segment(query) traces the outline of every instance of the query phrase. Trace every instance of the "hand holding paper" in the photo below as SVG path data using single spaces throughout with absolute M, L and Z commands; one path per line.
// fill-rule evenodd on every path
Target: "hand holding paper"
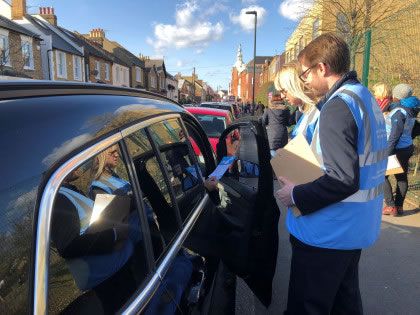
M 211 177 L 216 177 L 217 179 L 221 179 L 230 166 L 234 161 L 235 160 L 235 156 L 226 156 L 224 157 L 223 157 L 216 169 L 209 175 L 209 179 Z
M 292 190 L 295 185 L 290 181 L 284 177 L 280 176 L 278 176 L 278 181 L 284 186 L 276 192 L 279 200 L 286 206 L 290 206 L 294 204 L 292 200 L 291 195 Z

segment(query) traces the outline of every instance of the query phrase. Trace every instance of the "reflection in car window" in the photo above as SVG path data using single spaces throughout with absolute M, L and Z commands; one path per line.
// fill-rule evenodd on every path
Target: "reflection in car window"
M 219 138 L 222 133 L 225 129 L 226 128 L 226 124 L 225 117 L 221 116 L 215 116 L 211 115 L 201 114 L 194 113 L 193 115 L 199 120 L 208 137 L 215 138 Z
M 201 170 L 201 173 L 205 176 L 208 174 L 205 162 L 206 162 L 202 152 L 203 152 L 203 148 L 202 147 L 203 145 L 197 132 L 194 128 L 187 123 L 185 123 L 188 135 L 194 151 L 194 153 L 198 162 L 198 164 Z
M 173 240 L 178 230 L 178 226 L 175 210 L 173 207 L 170 195 L 163 174 L 146 133 L 144 129 L 132 134 L 125 139 L 128 149 L 133 161 L 143 196 L 143 200 L 146 208 L 154 253 L 156 260 L 160 259 L 167 248 L 168 244 Z
M 63 181 L 55 198 L 52 214 L 49 273 L 49 312 L 53 314 L 64 312 L 81 314 L 88 313 L 114 313 L 123 306 L 141 284 L 147 274 L 142 236 L 136 204 L 133 198 L 131 184 L 128 178 L 125 166 L 121 159 L 119 147 L 115 145 L 100 153 L 81 167 L 73 170 Z
M 199 201 L 202 195 L 203 189 L 201 178 L 203 174 L 196 174 L 202 170 L 195 165 L 193 157 L 190 153 L 189 146 L 184 132 L 177 119 L 172 119 L 164 122 L 155 124 L 150 127 L 150 130 L 153 130 L 152 135 L 155 141 L 159 143 L 159 149 L 174 192 L 176 197 L 182 220 L 184 221 L 189 215 Z

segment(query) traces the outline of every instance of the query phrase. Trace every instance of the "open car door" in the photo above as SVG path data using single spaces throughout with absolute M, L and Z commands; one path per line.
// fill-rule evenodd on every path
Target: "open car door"
M 244 280 L 252 291 L 267 308 L 271 302 L 272 284 L 276 266 L 278 246 L 278 224 L 280 212 L 273 194 L 273 181 L 269 147 L 265 128 L 257 121 L 242 121 L 231 124 L 222 134 L 217 145 L 217 159 L 219 163 L 224 156 L 232 155 L 231 148 L 235 149 L 234 155 L 236 159 L 220 181 L 216 196 L 211 196 L 216 206 L 211 209 L 205 209 L 198 220 L 196 227 L 191 234 L 191 239 L 200 240 L 193 247 L 204 254 L 218 255 L 229 269 Z

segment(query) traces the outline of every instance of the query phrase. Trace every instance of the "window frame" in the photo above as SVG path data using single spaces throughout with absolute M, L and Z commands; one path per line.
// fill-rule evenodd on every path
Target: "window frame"
M 144 237 L 146 258 L 149 264 L 149 274 L 138 289 L 125 304 L 122 308 L 126 314 L 136 314 L 144 310 L 154 293 L 161 284 L 161 280 L 166 274 L 202 211 L 210 200 L 206 192 L 184 223 L 179 226 L 179 230 L 172 242 L 168 244 L 169 248 L 158 265 L 154 261 L 151 239 L 147 222 L 145 208 L 138 180 L 135 174 L 133 161 L 129 155 L 124 138 L 136 131 L 150 126 L 156 123 L 173 118 L 177 119 L 184 128 L 180 114 L 169 113 L 150 118 L 146 118 L 107 137 L 79 152 L 74 154 L 71 158 L 59 166 L 51 175 L 44 188 L 38 209 L 35 214 L 35 244 L 33 268 L 33 280 L 31 300 L 32 313 L 46 313 L 48 309 L 49 265 L 51 222 L 54 200 L 60 186 L 67 175 L 76 168 L 82 165 L 100 152 L 111 146 L 116 144 L 120 145 L 123 160 L 127 168 L 128 175 L 133 184 L 133 193 L 136 199 L 140 218 L 140 222 Z M 156 151 L 155 143 L 151 142 L 154 152 L 159 162 L 160 151 Z M 176 198 L 174 200 L 176 212 L 180 215 Z M 168 188 L 174 196 L 173 187 L 168 184 Z M 168 174 L 164 173 L 165 179 L 169 181 Z
M 27 36 L 21 35 L 21 46 L 22 58 L 25 70 L 34 70 L 34 66 L 33 47 L 33 43 L 32 38 Z M 28 47 L 29 56 L 29 64 L 27 67 L 25 64 L 24 52 L 24 48 L 25 46 Z
M 95 76 L 96 79 L 100 79 L 100 62 L 97 60 L 95 60 L 95 69 L 97 72 L 97 74 Z
M 62 51 L 56 50 L 56 64 L 57 74 L 57 78 L 60 78 L 67 79 L 67 70 L 66 53 Z M 63 74 L 60 74 L 60 70 L 63 70 Z M 63 60 L 62 60 L 60 56 L 63 56 Z M 63 61 L 62 63 L 60 62 Z
M 4 62 L 4 66 L 10 67 L 12 66 L 10 61 L 11 57 L 10 59 L 9 39 L 9 33 L 7 30 L 1 29 L 0 30 L 0 39 L 4 39 L 5 49 L 6 62 L 2 61 L 0 62 Z
M 73 56 L 73 76 L 74 80 L 81 81 L 82 81 L 82 66 L 81 57 L 74 55 Z M 77 77 L 76 74 L 77 68 L 79 70 L 79 74 Z M 78 68 L 77 66 L 78 64 Z
M 105 80 L 109 81 L 110 76 L 109 75 L 109 64 L 107 63 L 103 64 L 105 65 L 104 72 L 105 76 Z
M 141 83 L 142 81 L 142 73 L 141 68 L 137 67 L 136 68 L 136 81 Z
M 156 77 L 157 76 L 153 75 L 151 77 L 151 86 L 152 88 L 156 88 Z

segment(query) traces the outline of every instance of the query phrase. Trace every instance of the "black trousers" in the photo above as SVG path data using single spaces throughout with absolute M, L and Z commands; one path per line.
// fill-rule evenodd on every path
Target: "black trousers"
M 403 149 L 395 150 L 394 151 L 400 164 L 404 171 L 404 173 L 394 175 L 397 181 L 396 190 L 395 201 L 392 191 L 392 187 L 389 181 L 388 176 L 386 176 L 384 186 L 384 197 L 386 205 L 392 207 L 401 206 L 402 208 L 408 188 L 408 180 L 407 176 L 408 166 L 408 162 L 414 151 L 413 146 L 411 146 Z
M 362 302 L 359 288 L 358 267 L 361 250 L 341 250 L 327 249 L 310 246 L 301 242 L 291 235 L 290 240 L 292 247 L 292 257 L 288 296 L 287 309 L 284 313 L 288 315 L 319 314 L 350 314 L 354 315 L 363 314 Z

